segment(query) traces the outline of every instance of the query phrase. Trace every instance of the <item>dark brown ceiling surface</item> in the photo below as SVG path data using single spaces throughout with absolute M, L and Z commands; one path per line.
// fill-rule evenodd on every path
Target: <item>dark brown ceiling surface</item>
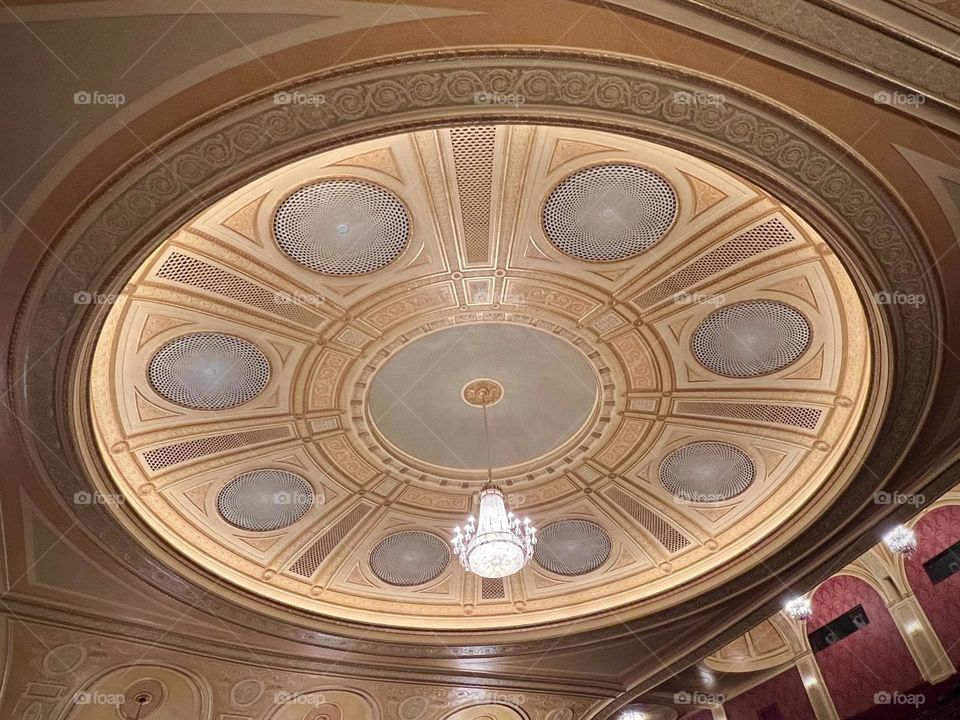
M 803 27 L 782 27 L 762 38 L 744 31 L 744 19 L 726 18 L 702 4 L 661 3 L 655 16 L 572 2 L 473 3 L 423 0 L 420 20 L 406 6 L 390 9 L 390 3 L 332 3 L 304 24 L 302 4 L 277 5 L 267 20 L 243 4 L 185 15 L 120 9 L 95 17 L 78 3 L 15 6 L 0 27 L 5 81 L 15 111 L 4 114 L 3 277 L 0 316 L 5 341 L 2 510 L 6 588 L 1 601 L 15 658 L 43 660 L 44 646 L 86 643 L 105 661 L 154 644 L 153 654 L 186 654 L 270 667 L 280 683 L 305 671 L 373 684 L 402 679 L 426 686 L 522 689 L 543 709 L 558 708 L 550 693 L 564 693 L 578 717 L 607 717 L 635 695 L 695 662 L 774 611 L 788 588 L 801 591 L 875 542 L 877 524 L 888 515 L 912 512 L 871 502 L 877 488 L 923 491 L 930 499 L 958 481 L 952 465 L 960 422 L 956 283 L 950 283 L 960 211 L 940 177 L 960 166 L 954 91 L 947 83 L 931 89 L 929 102 L 876 103 L 875 92 L 908 93 L 911 80 L 850 57 L 830 57 L 785 36 Z M 136 261 L 197 210 L 271 168 L 345 140 L 465 121 L 593 126 L 679 147 L 740 173 L 790 204 L 825 237 L 856 277 L 865 305 L 877 292 L 924 296 L 924 303 L 871 306 L 872 344 L 891 363 L 875 382 L 891 385 L 889 407 L 880 409 L 872 453 L 842 498 L 807 533 L 759 568 L 704 596 L 624 625 L 612 612 L 604 629 L 543 641 L 534 629 L 503 637 L 412 637 L 297 617 L 231 589 L 181 560 L 143 525 L 120 526 L 109 509 L 82 501 L 98 459 L 83 443 L 83 375 L 90 361 L 87 341 L 107 308 L 74 303 L 74 292 L 117 292 Z M 278 114 L 271 101 L 274 90 L 316 87 L 344 102 L 314 114 L 302 108 Z M 496 76 L 499 88 L 526 96 L 521 107 L 477 107 L 468 98 Z M 669 102 L 676 89 L 725 95 L 723 113 Z M 75 92 L 127 94 L 123 107 L 74 105 Z M 5 692 L 0 714 L 13 717 L 31 701 Z M 375 28 L 337 24 L 344 17 L 373 23 L 390 10 L 390 23 Z M 865 36 L 903 37 L 873 21 Z M 473 54 L 448 48 L 523 46 Z M 407 51 L 415 54 L 393 62 L 362 62 Z M 954 61 L 930 50 L 929 67 Z M 227 682 L 234 670 L 217 670 L 210 682 Z M 931 22 L 925 29 L 934 39 L 946 26 Z M 601 696 L 615 700 L 584 715 Z M 446 84 L 458 77 L 468 90 Z

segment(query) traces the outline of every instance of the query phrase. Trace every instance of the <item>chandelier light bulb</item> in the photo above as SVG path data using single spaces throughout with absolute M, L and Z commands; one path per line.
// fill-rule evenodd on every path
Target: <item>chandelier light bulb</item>
M 465 570 L 487 578 L 503 578 L 519 572 L 529 561 L 533 554 L 536 541 L 536 530 L 527 518 L 523 522 L 508 510 L 505 498 L 499 487 L 489 483 L 481 490 L 480 497 L 479 522 L 470 516 L 464 528 L 456 527 L 451 541 L 455 552 Z
M 793 619 L 804 622 L 812 617 L 813 613 L 813 609 L 811 601 L 807 598 L 801 596 L 787 602 L 784 607 L 786 614 Z
M 917 548 L 917 539 L 915 533 L 910 529 L 900 524 L 883 537 L 883 541 L 889 550 L 895 553 L 905 555 L 912 553 Z

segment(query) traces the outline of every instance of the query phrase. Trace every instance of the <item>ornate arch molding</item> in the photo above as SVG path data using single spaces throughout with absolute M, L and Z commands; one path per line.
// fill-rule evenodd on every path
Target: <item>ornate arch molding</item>
M 212 694 L 209 682 L 195 671 L 183 666 L 160 663 L 121 663 L 107 668 L 86 679 L 71 697 L 75 698 L 81 693 L 98 691 L 103 688 L 103 684 L 118 674 L 120 681 L 129 676 L 125 683 L 126 688 L 135 687 L 141 682 L 146 681 L 160 684 L 163 689 L 157 709 L 170 704 L 185 701 L 185 697 L 171 695 L 168 685 L 158 678 L 158 674 L 175 677 L 185 684 L 193 702 L 193 710 L 200 711 L 197 720 L 207 720 L 211 716 Z M 83 712 L 91 704 L 77 703 L 70 699 L 65 704 L 60 713 L 56 716 L 58 720 L 70 720 L 82 716 Z M 118 710 L 117 717 L 121 717 Z
M 874 356 L 890 360 L 875 372 L 874 382 L 891 384 L 889 406 L 868 411 L 883 425 L 866 461 L 871 469 L 859 475 L 836 504 L 812 525 L 804 539 L 772 557 L 766 567 L 781 571 L 850 520 L 902 458 L 923 421 L 939 367 L 940 298 L 908 214 L 870 169 L 833 137 L 785 111 L 735 88 L 675 68 L 618 57 L 582 54 L 478 50 L 396 58 L 320 74 L 299 83 L 295 90 L 323 95 L 324 104 L 275 106 L 271 93 L 245 99 L 143 153 L 140 162 L 124 168 L 80 210 L 52 245 L 62 264 L 49 257 L 36 274 L 19 313 L 10 364 L 10 376 L 26 378 L 15 399 L 23 441 L 37 468 L 64 499 L 89 486 L 91 480 L 70 470 L 82 466 L 104 483 L 107 476 L 93 450 L 84 401 L 93 339 L 106 313 L 106 305 L 76 305 L 74 292 L 119 292 L 133 268 L 165 237 L 195 213 L 198 206 L 213 202 L 251 179 L 292 160 L 348 142 L 409 130 L 459 123 L 530 122 L 593 127 L 675 146 L 740 173 L 791 203 L 827 239 L 852 272 L 864 299 L 879 291 L 926 295 L 926 305 L 866 305 L 874 327 Z M 230 599 L 205 592 L 212 579 L 173 556 L 131 515 L 123 524 L 103 505 L 74 507 L 80 521 L 107 552 L 155 587 L 239 624 L 293 640 L 340 650 L 433 657 L 494 655 L 521 648 L 530 653 L 557 643 L 541 639 L 499 645 L 489 639 L 481 646 L 416 647 L 343 637 L 356 629 L 338 624 L 333 634 L 317 630 L 317 620 L 273 606 L 274 618 L 257 611 L 242 589 L 229 590 Z M 648 628 L 691 613 L 761 581 L 768 570 L 757 568 L 725 587 L 642 620 Z M 524 96 L 524 104 L 506 109 L 474 104 L 473 94 L 482 90 Z M 611 627 L 562 640 L 560 645 L 579 645 L 628 632 L 622 627 Z M 682 102 L 691 92 L 720 93 L 726 99 L 722 106 Z M 760 612 L 725 633 L 719 644 L 734 638 L 767 613 Z M 876 428 L 864 425 L 860 442 L 870 442 Z

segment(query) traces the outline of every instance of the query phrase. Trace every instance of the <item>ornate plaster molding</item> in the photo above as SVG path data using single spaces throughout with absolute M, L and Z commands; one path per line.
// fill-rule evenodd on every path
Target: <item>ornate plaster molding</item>
M 766 36 L 776 38 L 826 59 L 860 71 L 899 88 L 920 93 L 939 104 L 955 109 L 960 108 L 960 61 L 955 52 L 951 54 L 839 4 L 811 0 L 696 0 L 694 4 L 710 15 L 719 16 Z M 640 10 L 631 0 L 611 0 L 612 5 Z M 910 8 L 918 13 L 923 3 L 912 2 Z M 926 17 L 936 17 L 943 24 L 943 16 L 926 12 Z
M 11 377 L 26 377 L 15 405 L 27 428 L 21 436 L 38 468 L 64 498 L 89 485 L 72 467 L 99 467 L 84 440 L 90 434 L 80 411 L 92 335 L 105 315 L 104 306 L 75 304 L 74 293 L 120 289 L 134 266 L 163 238 L 194 214 L 198 203 L 208 203 L 256 176 L 291 159 L 356 139 L 453 122 L 539 122 L 589 126 L 646 138 L 687 150 L 740 173 L 791 202 L 827 239 L 857 277 L 863 297 L 882 291 L 925 295 L 927 304 L 874 306 L 874 341 L 894 355 L 892 383 L 889 407 L 863 472 L 840 500 L 824 512 L 802 540 L 772 558 L 766 570 L 752 572 L 713 593 L 646 618 L 642 624 L 654 626 L 710 606 L 769 577 L 770 569 L 789 569 L 801 549 L 819 545 L 829 529 L 842 527 L 897 464 L 922 424 L 938 370 L 939 291 L 916 244 L 917 231 L 879 179 L 848 150 L 825 132 L 759 99 L 669 67 L 602 56 L 560 53 L 529 55 L 513 50 L 496 53 L 466 52 L 402 58 L 321 74 L 298 85 L 297 90 L 324 94 L 325 104 L 276 107 L 269 95 L 247 99 L 152 149 L 88 202 L 52 246 L 63 263 L 50 258 L 33 280 L 30 295 L 21 310 L 11 358 Z M 305 616 L 300 622 L 238 594 L 234 603 L 204 590 L 204 576 L 170 558 L 166 566 L 143 546 L 155 540 L 142 530 L 137 539 L 98 504 L 76 509 L 81 522 L 106 550 L 151 584 L 228 621 L 296 641 L 337 650 L 426 657 L 481 657 L 559 648 L 530 632 L 521 642 L 473 645 L 464 637 L 446 646 L 426 647 L 349 638 L 350 626 L 313 629 Z M 507 109 L 475 105 L 472 96 L 481 90 L 523 95 L 525 104 Z M 638 627 L 613 626 L 582 636 L 570 635 L 559 646 L 569 647 L 637 631 Z M 679 103 L 677 97 L 693 90 L 724 94 L 723 106 Z

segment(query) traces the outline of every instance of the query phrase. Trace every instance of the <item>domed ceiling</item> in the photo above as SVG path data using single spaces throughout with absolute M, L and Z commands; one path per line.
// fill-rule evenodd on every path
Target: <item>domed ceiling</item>
M 108 314 L 93 359 L 90 407 L 104 460 L 128 507 L 161 538 L 202 567 L 263 598 L 329 618 L 410 629 L 478 630 L 570 621 L 610 622 L 610 611 L 636 616 L 699 593 L 755 565 L 806 526 L 846 484 L 850 445 L 861 418 L 870 363 L 863 310 L 842 264 L 812 228 L 775 198 L 731 173 L 671 148 L 596 131 L 519 125 L 460 127 L 410 133 L 352 145 L 289 164 L 206 208 L 160 246 L 138 269 Z M 491 388 L 489 460 L 512 508 L 535 521 L 542 538 L 528 567 L 504 581 L 465 574 L 449 548 L 450 533 L 471 512 L 488 467 L 477 385 Z

